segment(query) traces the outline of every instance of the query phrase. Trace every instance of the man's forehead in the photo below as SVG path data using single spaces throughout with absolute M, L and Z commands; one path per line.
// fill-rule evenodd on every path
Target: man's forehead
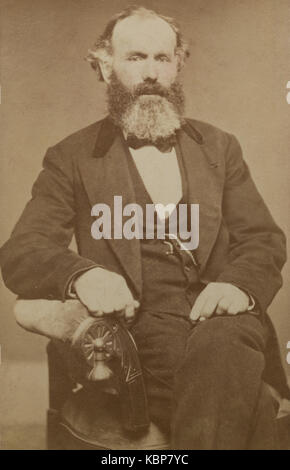
M 124 53 L 131 51 L 139 51 L 149 52 L 153 50 L 168 52 L 173 52 L 176 46 L 176 34 L 169 24 L 161 18 L 153 16 L 145 17 L 138 15 L 133 15 L 121 21 L 115 26 L 112 37 L 113 50 L 117 52 Z

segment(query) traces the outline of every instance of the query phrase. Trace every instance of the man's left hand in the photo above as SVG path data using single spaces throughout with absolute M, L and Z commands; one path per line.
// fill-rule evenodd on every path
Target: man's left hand
M 241 312 L 247 311 L 250 303 L 250 299 L 248 295 L 237 287 L 229 283 L 213 282 L 207 285 L 197 298 L 190 314 L 190 319 L 193 321 L 209 319 L 214 314 L 224 314 L 235 315 Z

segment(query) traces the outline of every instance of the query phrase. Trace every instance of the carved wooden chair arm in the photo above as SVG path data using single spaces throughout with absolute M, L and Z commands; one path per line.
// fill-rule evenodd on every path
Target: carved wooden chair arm
M 149 421 L 146 396 L 142 373 L 137 350 L 133 337 L 122 322 L 113 316 L 106 316 L 99 318 L 92 317 L 84 306 L 77 300 L 68 300 L 64 302 L 44 299 L 30 300 L 18 299 L 15 304 L 14 311 L 17 323 L 26 330 L 45 336 L 53 340 L 62 342 L 69 346 L 69 369 L 74 374 L 74 378 L 77 382 L 87 385 L 92 382 L 107 383 L 110 379 L 114 379 L 114 383 L 120 396 L 120 400 L 124 426 L 128 429 L 133 430 L 148 427 Z

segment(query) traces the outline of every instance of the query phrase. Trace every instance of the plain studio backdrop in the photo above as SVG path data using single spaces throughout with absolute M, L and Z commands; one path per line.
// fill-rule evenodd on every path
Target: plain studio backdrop
M 236 135 L 240 142 L 255 181 L 275 219 L 285 232 L 289 233 L 289 106 L 286 100 L 286 85 L 290 79 L 288 41 L 290 21 L 289 0 L 145 0 L 133 2 L 177 19 L 190 45 L 191 56 L 183 72 L 187 116 L 209 122 Z M 1 226 L 1 245 L 8 238 L 13 227 L 30 196 L 31 187 L 41 168 L 42 159 L 47 148 L 73 132 L 103 117 L 106 113 L 104 84 L 100 84 L 84 57 L 110 17 L 128 5 L 126 0 L 2 0 L 1 23 L 1 106 L 2 116 L 0 142 L 1 148 L 0 222 Z M 1 282 L 0 338 L 2 363 L 0 374 L 2 379 L 0 405 L 3 422 L 9 430 L 2 438 L 4 449 L 20 423 L 38 423 L 43 426 L 47 404 L 47 388 L 45 339 L 23 331 L 16 325 L 12 311 L 15 297 Z M 286 362 L 287 344 L 290 340 L 289 291 L 290 273 L 288 264 L 284 269 L 284 285 L 271 305 L 269 312 L 278 332 L 283 360 L 289 375 L 290 367 Z

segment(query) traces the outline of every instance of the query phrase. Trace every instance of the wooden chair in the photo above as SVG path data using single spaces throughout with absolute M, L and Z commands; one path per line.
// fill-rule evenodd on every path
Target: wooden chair
M 47 348 L 49 377 L 49 407 L 47 413 L 47 449 L 107 449 L 112 450 L 169 449 L 168 438 L 148 419 L 146 396 L 136 346 L 133 339 L 124 326 L 112 317 L 110 320 L 96 319 L 90 316 L 84 306 L 78 300 L 69 300 L 65 302 L 45 300 L 17 300 L 14 311 L 18 324 L 29 331 L 51 338 Z

